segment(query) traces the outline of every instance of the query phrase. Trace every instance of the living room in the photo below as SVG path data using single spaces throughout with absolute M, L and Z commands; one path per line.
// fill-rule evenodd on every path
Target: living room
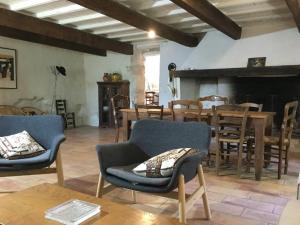
M 79 199 L 102 206 L 100 214 L 92 219 L 91 224 L 214 224 L 218 225 L 237 224 L 251 225 L 298 224 L 295 210 L 300 208 L 300 201 L 296 201 L 300 163 L 300 119 L 297 106 L 300 96 L 298 81 L 300 70 L 300 3 L 292 0 L 200 0 L 114 0 L 101 1 L 61 0 L 0 0 L 0 128 L 0 224 L 56 224 L 44 216 L 46 211 L 68 200 Z M 154 162 L 149 159 L 182 147 L 188 153 L 176 152 L 173 173 L 166 175 L 153 175 L 154 171 L 138 175 L 137 170 Z M 25 156 L 25 149 L 5 152 L 4 147 L 6 136 L 26 132 L 45 149 L 33 156 L 31 151 Z M 189 158 L 190 153 L 200 163 L 188 170 L 183 162 Z M 31 205 L 19 206 L 28 200 L 37 211 L 28 216 Z M 34 192 L 52 193 L 54 201 Z M 125 155 L 117 155 L 120 149 L 123 145 Z M 45 198 L 40 210 L 38 198 Z M 192 153 L 194 148 L 204 152 L 200 154 Z M 138 145 L 143 153 L 130 145 Z M 109 152 L 109 148 L 115 151 L 115 155 Z M 130 166 L 121 169 L 116 166 Z M 20 213 L 15 210 L 21 206 Z M 121 157 L 124 161 L 117 164 Z

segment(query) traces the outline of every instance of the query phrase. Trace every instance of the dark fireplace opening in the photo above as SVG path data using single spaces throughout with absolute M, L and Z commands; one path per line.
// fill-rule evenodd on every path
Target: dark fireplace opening
M 300 77 L 296 76 L 286 77 L 237 77 L 233 79 L 234 84 L 233 86 L 234 102 L 238 103 L 247 102 L 253 102 L 263 104 L 263 111 L 269 111 L 276 112 L 274 119 L 273 127 L 277 130 L 279 130 L 283 119 L 284 107 L 285 104 L 290 101 L 299 100 L 300 98 Z M 298 108 L 296 119 L 297 122 L 296 127 L 295 134 L 300 135 L 300 114 Z

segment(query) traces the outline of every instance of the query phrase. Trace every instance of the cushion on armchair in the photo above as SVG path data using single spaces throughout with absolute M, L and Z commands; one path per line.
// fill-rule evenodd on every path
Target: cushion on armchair
M 136 164 L 131 164 L 133 165 L 125 166 L 121 166 L 111 167 L 107 168 L 106 172 L 109 174 L 117 177 L 135 184 L 139 184 L 155 186 L 159 186 L 166 185 L 170 182 L 171 178 L 171 177 L 152 178 L 144 177 L 134 174 L 132 170 L 134 168 L 138 165 Z
M 17 159 L 31 157 L 36 156 L 44 152 L 45 150 L 42 146 L 37 143 L 29 134 L 27 131 L 24 131 L 19 133 L 7 136 L 1 137 L 0 138 L 0 156 L 6 159 Z
M 176 149 L 170 150 L 153 157 L 137 166 L 133 170 L 134 173 L 140 176 L 147 177 L 155 178 L 164 177 L 168 177 L 172 176 L 173 170 L 177 162 L 183 157 L 194 154 L 198 152 L 198 150 L 191 148 L 180 148 Z

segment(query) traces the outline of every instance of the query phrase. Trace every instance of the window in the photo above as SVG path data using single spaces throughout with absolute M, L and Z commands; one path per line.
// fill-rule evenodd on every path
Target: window
M 145 58 L 145 91 L 150 91 L 159 92 L 159 82 L 160 64 L 160 55 L 158 54 L 152 55 L 154 54 L 150 55 L 146 55 Z

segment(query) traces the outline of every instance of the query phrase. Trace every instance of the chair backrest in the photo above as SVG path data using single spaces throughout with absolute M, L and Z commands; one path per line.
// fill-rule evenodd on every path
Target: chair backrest
M 172 149 L 187 147 L 199 149 L 202 153 L 203 152 L 207 153 L 210 143 L 211 136 L 211 132 L 210 128 L 206 123 L 198 122 L 191 122 L 187 123 L 181 122 L 176 122 L 164 120 L 141 120 L 136 122 L 135 126 L 133 128 L 129 141 L 130 142 L 135 144 L 148 155 L 151 157 Z
M 229 137 L 233 135 L 239 139 L 240 140 L 240 144 L 243 144 L 244 140 L 247 122 L 248 117 L 247 112 L 248 114 L 248 107 L 245 107 L 237 105 L 222 105 L 218 106 L 213 106 L 212 111 L 213 111 L 213 115 L 217 142 L 219 137 L 225 134 L 225 135 L 230 136 Z M 227 116 L 229 115 L 223 116 L 221 113 L 225 111 L 229 111 L 233 112 L 232 115 Z M 234 112 L 238 112 L 237 111 L 241 113 L 242 115 L 237 116 Z
M 60 100 L 56 100 L 56 111 L 57 115 L 64 114 L 68 113 L 67 112 L 67 109 L 66 100 L 62 99 L 58 99 Z
M 137 120 L 139 120 L 141 119 L 140 114 L 140 110 L 146 111 L 148 116 L 148 118 L 155 119 L 163 120 L 163 111 L 164 107 L 163 105 L 159 106 L 153 105 L 143 105 L 135 104 L 135 111 Z
M 41 110 L 34 107 L 22 107 L 21 110 L 27 115 L 42 115 L 46 114 L 45 112 Z
M 120 111 L 120 109 L 122 109 L 129 108 L 130 104 L 130 101 L 128 96 L 120 95 L 116 95 L 111 98 L 111 103 L 114 120 L 115 128 L 119 128 L 122 119 L 122 115 Z
M 211 96 L 206 96 L 198 98 L 199 101 L 201 101 L 204 107 L 202 108 L 212 108 L 212 106 L 222 105 L 226 104 L 225 105 L 229 104 L 229 100 L 228 97 L 215 95 L 209 95 Z
M 157 93 L 153 91 L 148 91 L 146 92 L 145 93 L 145 104 L 148 105 L 157 105 L 159 104 L 158 93 Z
M 239 104 L 239 106 L 246 107 L 250 110 L 248 111 L 254 111 L 261 112 L 263 107 L 263 104 L 259 104 L 250 102 L 247 102 Z
M 287 138 L 289 142 L 291 142 L 290 141 L 294 127 L 296 121 L 295 121 L 298 104 L 298 101 L 295 101 L 286 103 L 284 109 L 284 116 L 281 128 L 281 133 L 280 140 L 283 144 L 285 138 Z
M 63 120 L 61 116 L 53 115 L 43 115 L 41 116 L 0 116 L 0 136 L 5 136 L 10 135 L 21 132 L 25 130 L 39 143 L 45 148 L 48 149 L 50 148 L 53 141 L 59 135 L 63 135 L 64 131 L 64 124 Z M 52 161 L 55 159 L 56 153 L 52 152 L 50 156 Z
M 0 115 L 25 115 L 25 113 L 19 108 L 14 106 L 8 105 L 0 105 Z
M 203 106 L 202 105 L 201 101 L 195 100 L 186 99 L 182 100 L 174 100 L 170 102 L 170 104 L 173 122 L 174 121 L 176 120 L 176 106 L 178 106 L 182 109 L 179 110 L 179 113 L 181 113 L 184 119 L 184 121 L 188 121 L 192 120 L 201 121 L 201 114 Z

